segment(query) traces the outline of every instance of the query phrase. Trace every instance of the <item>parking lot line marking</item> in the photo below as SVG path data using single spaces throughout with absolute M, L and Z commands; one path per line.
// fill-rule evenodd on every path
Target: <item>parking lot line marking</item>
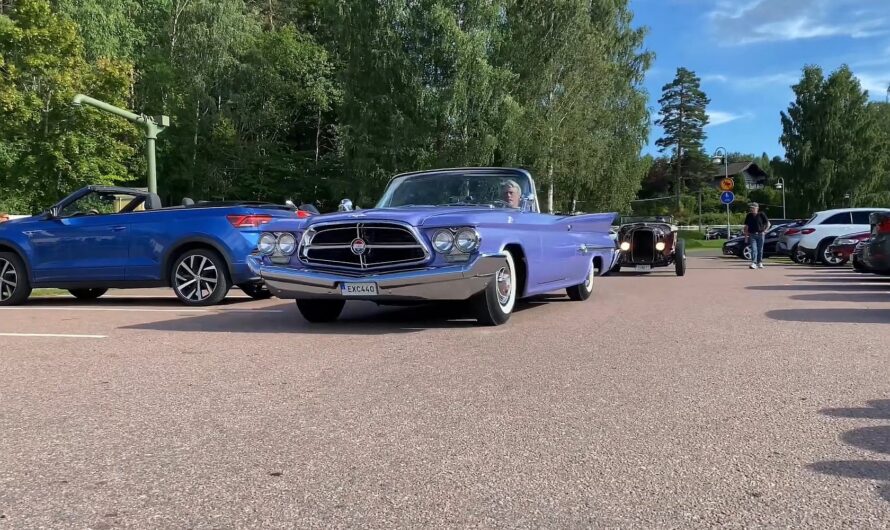
M 28 333 L 6 333 L 0 332 L 0 336 L 13 337 L 38 337 L 61 338 L 92 338 L 99 339 L 108 337 L 104 335 L 91 335 L 69 334 Z
M 180 309 L 158 308 L 128 308 L 96 307 L 20 307 L 0 307 L 0 310 L 17 311 L 23 311 L 27 310 L 38 311 L 44 311 L 48 310 L 57 311 L 103 311 L 126 312 L 159 312 L 166 313 L 170 312 L 175 313 L 221 313 L 225 312 L 264 313 L 282 313 L 284 310 L 242 309 L 202 309 L 186 308 Z

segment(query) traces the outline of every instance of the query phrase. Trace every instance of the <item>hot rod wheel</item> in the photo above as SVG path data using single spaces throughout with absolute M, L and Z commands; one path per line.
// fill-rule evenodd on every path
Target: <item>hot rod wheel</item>
M 472 300 L 479 324 L 490 326 L 503 324 L 509 320 L 516 301 L 516 290 L 515 263 L 511 254 L 508 250 L 504 255 L 506 262 L 496 273 L 494 277 L 487 287 Z
M 675 271 L 677 276 L 685 276 L 686 266 L 685 240 L 678 238 L 675 250 L 675 259 L 674 257 Z

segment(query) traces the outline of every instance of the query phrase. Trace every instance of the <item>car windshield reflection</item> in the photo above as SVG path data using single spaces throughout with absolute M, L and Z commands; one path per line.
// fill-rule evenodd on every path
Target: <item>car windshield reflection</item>
M 519 208 L 521 197 L 531 194 L 531 185 L 528 179 L 518 174 L 480 174 L 471 172 L 461 173 L 432 173 L 395 177 L 377 205 L 378 208 L 424 206 L 461 206 L 478 205 L 496 208 Z

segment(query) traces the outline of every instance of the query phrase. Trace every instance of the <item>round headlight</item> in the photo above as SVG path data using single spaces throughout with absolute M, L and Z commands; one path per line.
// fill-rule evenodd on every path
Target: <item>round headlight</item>
M 657 242 L 655 246 L 656 250 L 661 251 L 663 251 L 665 248 L 665 243 L 663 242 Z
M 258 243 L 257 248 L 260 253 L 265 255 L 269 255 L 273 253 L 275 248 L 276 243 L 276 239 L 274 235 L 270 233 L 265 233 L 261 235 Z
M 284 233 L 279 236 L 278 241 L 278 248 L 280 253 L 287 256 L 292 255 L 296 249 L 297 244 L 296 239 L 294 235 L 290 233 Z
M 461 252 L 470 253 L 476 250 L 479 245 L 479 235 L 474 229 L 463 229 L 458 231 L 454 238 L 454 244 Z
M 630 249 L 630 243 L 626 241 L 621 243 L 620 248 L 622 251 L 626 251 Z
M 433 246 L 437 252 L 443 253 L 447 253 L 451 251 L 454 245 L 454 238 L 452 234 L 449 230 L 438 230 L 432 238 Z

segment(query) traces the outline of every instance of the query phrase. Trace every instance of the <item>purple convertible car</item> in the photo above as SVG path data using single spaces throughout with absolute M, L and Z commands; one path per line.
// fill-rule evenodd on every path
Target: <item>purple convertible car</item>
M 506 168 L 456 168 L 407 173 L 392 178 L 374 209 L 353 210 L 348 199 L 341 202 L 341 211 L 300 220 L 274 221 L 266 225 L 254 253 L 247 259 L 252 270 L 262 278 L 274 296 L 295 300 L 302 316 L 311 323 L 337 320 L 347 300 L 366 300 L 395 305 L 441 301 L 466 301 L 481 325 L 499 325 L 508 321 L 518 299 L 564 289 L 571 300 L 584 301 L 592 295 L 595 275 L 611 270 L 619 253 L 609 228 L 616 215 L 609 213 L 566 216 L 540 213 L 533 179 L 526 170 Z

